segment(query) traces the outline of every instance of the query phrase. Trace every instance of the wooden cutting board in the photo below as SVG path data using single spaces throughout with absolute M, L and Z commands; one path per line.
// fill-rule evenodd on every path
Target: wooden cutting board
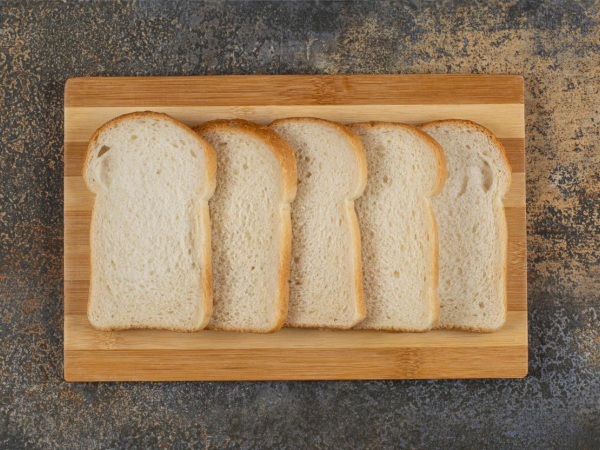
M 64 322 L 65 380 L 70 381 L 174 380 L 263 380 L 473 378 L 517 378 L 526 376 L 528 359 L 526 261 L 526 195 L 525 191 L 523 78 L 516 76 L 463 75 L 403 75 L 291 76 L 230 76 L 119 78 L 76 78 L 68 81 L 65 88 L 64 235 L 65 318 Z M 277 118 L 292 116 L 314 116 L 346 123 L 371 120 L 394 121 L 416 124 L 438 119 L 458 118 L 473 120 L 491 129 L 505 145 L 513 172 L 511 188 L 504 201 L 509 231 L 508 256 L 508 321 L 501 331 L 490 334 L 450 331 L 435 331 L 427 333 L 396 333 L 365 331 L 331 331 L 284 329 L 272 335 L 261 335 L 208 331 L 192 334 L 147 330 L 112 332 L 96 332 L 87 321 L 86 312 L 89 283 L 89 229 L 94 196 L 85 188 L 81 174 L 87 142 L 94 131 L 105 122 L 121 114 L 142 110 L 165 112 L 191 126 L 215 118 L 242 118 L 265 123 Z

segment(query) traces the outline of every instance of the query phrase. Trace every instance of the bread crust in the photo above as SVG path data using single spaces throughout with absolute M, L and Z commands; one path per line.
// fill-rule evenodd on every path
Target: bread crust
M 505 325 L 507 318 L 507 285 L 508 241 L 508 231 L 506 221 L 505 209 L 502 200 L 510 188 L 512 180 L 512 170 L 504 147 L 497 137 L 487 128 L 479 124 L 472 121 L 461 119 L 448 119 L 444 120 L 432 121 L 419 125 L 419 128 L 424 131 L 431 128 L 442 125 L 454 125 L 459 128 L 466 129 L 474 129 L 485 134 L 491 140 L 495 147 L 499 152 L 506 166 L 508 177 L 504 191 L 498 196 L 499 204 L 497 207 L 499 211 L 500 223 L 504 237 L 504 254 L 503 263 L 501 271 L 501 282 L 503 286 L 503 291 L 502 298 L 504 306 L 504 316 L 500 325 L 496 328 L 469 327 L 463 326 L 436 326 L 435 329 L 452 329 L 485 333 L 491 333 L 499 330 Z
M 287 118 L 274 120 L 269 127 L 287 123 L 314 123 L 330 127 L 342 133 L 350 142 L 354 151 L 357 162 L 359 178 L 355 190 L 346 201 L 347 213 L 350 221 L 352 234 L 354 243 L 353 249 L 354 255 L 354 280 L 356 300 L 355 309 L 355 320 L 351 325 L 345 326 L 334 326 L 327 324 L 303 325 L 305 324 L 285 324 L 286 327 L 295 328 L 315 328 L 335 330 L 347 330 L 352 328 L 365 319 L 366 315 L 366 306 L 364 300 L 363 278 L 360 228 L 354 205 L 354 200 L 361 196 L 365 189 L 367 181 L 367 164 L 365 151 L 361 139 L 348 127 L 340 123 L 312 117 L 291 117 Z
M 479 124 L 469 120 L 459 119 L 448 119 L 444 120 L 441 120 L 424 123 L 418 126 L 418 129 L 423 131 L 426 135 L 426 129 L 436 126 L 451 124 L 463 129 L 472 128 L 484 133 L 490 138 L 500 152 L 506 166 L 508 175 L 508 179 L 505 191 L 502 194 L 502 198 L 508 191 L 512 181 L 512 170 L 504 147 L 497 137 L 487 128 Z
M 388 327 L 379 327 L 367 328 L 371 330 L 401 332 L 425 332 L 429 331 L 436 326 L 439 320 L 439 300 L 438 295 L 439 273 L 439 254 L 437 224 L 430 199 L 429 198 L 439 194 L 443 188 L 448 174 L 445 156 L 442 148 L 437 141 L 427 134 L 416 127 L 407 124 L 391 122 L 382 122 L 373 121 L 369 122 L 355 123 L 348 126 L 352 129 L 365 129 L 400 128 L 411 133 L 427 142 L 432 150 L 437 161 L 437 177 L 429 193 L 426 197 L 428 200 L 428 207 L 431 235 L 430 233 L 433 266 L 431 267 L 430 276 L 433 284 L 430 288 L 430 308 L 432 312 L 432 318 L 429 326 L 422 328 Z
M 91 151 L 102 133 L 107 129 L 132 119 L 151 118 L 168 121 L 182 129 L 195 138 L 204 150 L 206 169 L 206 183 L 200 199 L 204 204 L 200 206 L 200 219 L 204 232 L 203 238 L 205 245 L 201 252 L 202 266 L 202 289 L 203 295 L 202 310 L 203 320 L 194 327 L 190 328 L 178 327 L 160 327 L 140 325 L 136 326 L 106 327 L 97 326 L 90 319 L 90 309 L 93 285 L 91 281 L 93 277 L 92 269 L 94 265 L 90 264 L 90 284 L 87 307 L 87 313 L 88 319 L 94 328 L 101 331 L 119 331 L 131 329 L 161 329 L 179 332 L 196 332 L 205 328 L 209 321 L 212 314 L 213 303 L 212 292 L 212 276 L 210 230 L 210 225 L 208 201 L 213 195 L 216 185 L 216 152 L 210 144 L 199 136 L 191 128 L 166 114 L 149 111 L 124 114 L 108 121 L 95 131 L 88 143 L 82 173 L 85 185 L 92 192 L 96 194 L 88 182 L 87 177 L 88 165 L 92 158 Z M 92 209 L 92 220 L 90 226 L 90 230 L 94 229 L 96 201 Z M 90 231 L 89 241 L 90 245 L 90 259 L 93 260 L 92 236 Z
M 349 129 L 356 129 L 360 128 L 364 129 L 393 128 L 401 128 L 409 132 L 426 141 L 432 149 L 437 160 L 438 168 L 438 176 L 427 197 L 432 197 L 441 193 L 445 183 L 448 174 L 445 156 L 443 149 L 437 141 L 418 127 L 406 124 L 393 122 L 382 122 L 372 121 L 370 122 L 366 122 L 356 123 L 349 125 Z
M 292 233 L 290 211 L 290 204 L 295 197 L 297 186 L 297 174 L 295 154 L 290 145 L 276 133 L 268 127 L 241 119 L 225 120 L 220 119 L 201 124 L 192 129 L 201 136 L 203 133 L 224 131 L 248 134 L 262 141 L 271 149 L 279 164 L 282 176 L 283 194 L 280 210 L 280 216 L 282 227 L 280 244 L 281 248 L 278 272 L 277 317 L 272 327 L 268 329 L 244 328 L 238 328 L 223 326 L 208 325 L 207 329 L 216 330 L 261 333 L 274 333 L 282 327 L 287 317 L 289 294 L 289 281 L 291 257 Z

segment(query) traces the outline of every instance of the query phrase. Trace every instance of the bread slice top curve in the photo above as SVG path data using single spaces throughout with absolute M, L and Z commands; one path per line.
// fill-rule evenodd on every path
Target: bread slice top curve
M 215 186 L 216 157 L 213 148 L 188 127 L 167 115 L 153 112 L 137 112 L 118 117 L 106 123 L 95 132 L 89 142 L 83 170 L 84 182 L 95 195 L 90 235 L 91 255 L 90 294 L 88 304 L 88 318 L 95 328 L 103 330 L 120 330 L 134 328 L 153 328 L 180 331 L 199 331 L 208 323 L 212 309 L 212 293 L 210 251 L 210 223 L 208 215 L 208 199 L 212 196 Z
M 289 270 L 291 250 L 290 202 L 295 198 L 297 177 L 294 152 L 287 142 L 269 128 L 243 120 L 216 120 L 193 128 L 215 147 L 218 159 L 217 188 L 210 204 L 213 230 L 214 292 L 214 311 L 212 320 L 207 327 L 211 329 L 263 333 L 274 332 L 282 326 L 287 316 Z
M 316 118 L 296 117 L 274 121 L 270 126 L 291 144 L 296 153 L 298 169 L 298 195 L 292 206 L 292 218 L 293 234 L 289 311 L 286 326 L 312 328 L 349 329 L 365 318 L 360 247 L 360 234 L 353 201 L 360 196 L 364 190 L 367 178 L 367 166 L 362 143 L 354 133 L 341 124 Z
M 364 194 L 356 203 L 362 235 L 363 263 L 365 286 L 365 302 L 367 306 L 367 318 L 356 328 L 395 331 L 427 331 L 437 323 L 438 313 L 437 286 L 437 233 L 430 198 L 439 193 L 444 184 L 446 176 L 446 165 L 442 149 L 433 139 L 415 127 L 398 123 L 370 122 L 349 125 L 351 129 L 362 139 L 369 164 L 369 180 Z
M 490 332 L 500 329 L 505 322 L 507 313 L 506 286 L 507 246 L 508 233 L 502 199 L 510 187 L 511 171 L 503 146 L 495 136 L 486 128 L 473 122 L 462 120 L 445 120 L 425 124 L 420 127 L 441 144 L 446 155 L 448 166 L 448 180 L 441 194 L 433 200 L 434 210 L 438 221 L 440 240 L 440 328 L 453 328 L 473 331 Z

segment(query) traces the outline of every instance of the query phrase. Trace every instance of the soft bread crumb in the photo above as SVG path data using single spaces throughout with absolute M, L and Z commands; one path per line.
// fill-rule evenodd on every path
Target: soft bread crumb
M 350 328 L 362 320 L 365 313 L 363 300 L 360 252 L 360 238 L 353 200 L 362 194 L 366 180 L 366 163 L 361 142 L 351 131 L 339 124 L 313 118 L 291 118 L 276 121 L 270 126 L 290 143 L 296 153 L 299 180 L 297 197 L 292 205 L 293 242 L 291 267 L 289 312 L 286 326 L 329 328 L 339 329 Z
M 159 328 L 194 332 L 204 327 L 210 316 L 212 301 L 210 285 L 210 230 L 207 201 L 214 189 L 215 158 L 213 149 L 190 129 L 163 114 L 151 113 L 135 113 L 114 119 L 97 131 L 90 141 L 84 169 L 84 181 L 96 195 L 91 226 L 91 281 L 88 317 L 94 327 L 106 330 L 134 328 Z
M 501 144 L 488 130 L 471 122 L 450 120 L 426 124 L 421 127 L 442 145 L 446 156 L 448 168 L 448 179 L 442 193 L 432 201 L 439 229 L 440 254 L 439 258 L 440 276 L 439 292 L 440 308 L 439 328 L 455 328 L 478 331 L 494 331 L 502 327 L 506 319 L 506 279 L 507 231 L 502 198 L 509 188 L 511 173 Z
M 208 328 L 217 330 L 244 331 L 263 333 L 276 331 L 283 325 L 287 310 L 289 265 L 291 237 L 290 232 L 290 202 L 293 197 L 296 176 L 293 152 L 285 142 L 270 129 L 249 122 L 239 121 L 214 121 L 199 126 L 194 129 L 215 147 L 218 159 L 217 188 L 210 202 L 212 225 L 214 297 L 214 312 Z M 286 172 L 293 171 L 286 179 Z
M 437 280 L 437 246 L 436 227 L 429 198 L 443 185 L 445 174 L 445 164 L 441 150 L 435 142 L 417 129 L 406 125 L 389 123 L 365 123 L 350 126 L 363 140 L 369 168 L 369 177 L 364 195 L 355 203 L 361 228 L 365 300 L 367 307 L 367 318 L 356 328 L 398 331 L 427 331 L 436 323 L 438 311 L 436 290 Z

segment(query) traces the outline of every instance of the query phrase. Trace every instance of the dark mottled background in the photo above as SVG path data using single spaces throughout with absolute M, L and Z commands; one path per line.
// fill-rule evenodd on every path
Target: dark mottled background
M 543 1 L 265 2 L 164 2 L 0 2 L 0 448 L 358 448 L 472 448 L 501 449 L 600 448 L 600 112 L 600 1 Z M 68 384 L 62 381 L 63 89 L 68 77 L 100 75 L 178 75 L 236 73 L 505 73 L 525 76 L 526 102 L 529 278 L 530 374 L 525 380 L 211 383 L 146 383 Z

